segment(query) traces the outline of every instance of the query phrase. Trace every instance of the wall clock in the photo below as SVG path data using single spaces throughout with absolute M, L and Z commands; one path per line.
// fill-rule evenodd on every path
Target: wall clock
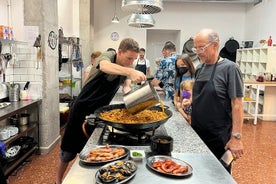
M 49 47 L 53 50 L 56 48 L 57 42 L 57 34 L 54 33 L 54 31 L 51 31 L 48 36 L 48 43 Z
M 119 40 L 119 36 L 118 32 L 112 32 L 111 35 L 111 40 L 115 41 Z

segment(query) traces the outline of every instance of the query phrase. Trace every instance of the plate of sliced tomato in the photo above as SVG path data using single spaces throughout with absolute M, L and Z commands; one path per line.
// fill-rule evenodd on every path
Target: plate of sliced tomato
M 161 174 L 164 174 L 170 176 L 182 177 L 191 175 L 193 171 L 193 169 L 190 164 L 182 160 L 168 156 L 158 155 L 154 156 L 152 156 L 147 159 L 147 166 L 153 170 Z

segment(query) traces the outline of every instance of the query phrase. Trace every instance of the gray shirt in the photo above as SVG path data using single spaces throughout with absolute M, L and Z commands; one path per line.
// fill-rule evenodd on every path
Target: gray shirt
M 237 64 L 227 59 L 223 59 L 217 63 L 216 71 L 215 72 L 213 81 L 215 86 L 218 97 L 221 99 L 222 104 L 229 106 L 231 102 L 230 99 L 238 97 L 243 97 L 243 84 L 242 75 L 240 70 Z M 196 77 L 198 81 L 207 81 L 210 79 L 213 69 L 215 65 L 199 64 L 196 69 Z M 203 67 L 202 68 L 201 72 L 199 72 L 201 67 Z

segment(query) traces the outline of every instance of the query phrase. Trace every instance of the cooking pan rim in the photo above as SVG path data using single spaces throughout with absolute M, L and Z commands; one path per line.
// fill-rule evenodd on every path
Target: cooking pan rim
M 104 106 L 99 108 L 94 111 L 95 116 L 99 119 L 103 121 L 104 124 L 109 125 L 115 128 L 132 132 L 143 131 L 150 131 L 154 130 L 160 126 L 161 125 L 167 122 L 167 121 L 172 115 L 172 111 L 169 110 L 164 108 L 165 113 L 167 114 L 167 118 L 166 118 L 163 120 L 145 123 L 134 123 L 136 124 L 130 123 L 123 123 L 108 121 L 101 118 L 100 115 L 101 112 L 105 112 L 106 110 L 104 109 L 109 108 L 111 108 L 108 110 L 111 110 L 121 108 L 125 108 L 125 104 L 121 103 L 122 104 L 113 104 Z M 162 108 L 158 106 L 154 106 L 150 108 L 156 108 L 160 109 Z

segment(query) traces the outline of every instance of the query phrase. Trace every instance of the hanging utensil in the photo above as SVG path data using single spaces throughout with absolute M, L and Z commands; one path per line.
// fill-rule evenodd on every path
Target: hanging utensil
M 0 55 L 2 51 L 2 43 L 0 39 Z
M 26 90 L 28 89 L 30 82 L 31 81 L 27 81 L 23 89 Z
M 36 37 L 36 39 L 34 43 L 33 47 L 36 47 L 37 53 L 37 64 L 36 69 L 40 68 L 39 67 L 39 60 L 42 60 L 42 56 L 41 43 L 41 35 L 38 35 L 38 37 Z
M 12 55 L 10 53 L 6 53 L 1 56 L 3 56 L 2 61 L 5 61 L 3 62 L 2 62 L 3 76 L 3 82 L 5 82 L 5 75 L 8 63 L 12 58 Z

